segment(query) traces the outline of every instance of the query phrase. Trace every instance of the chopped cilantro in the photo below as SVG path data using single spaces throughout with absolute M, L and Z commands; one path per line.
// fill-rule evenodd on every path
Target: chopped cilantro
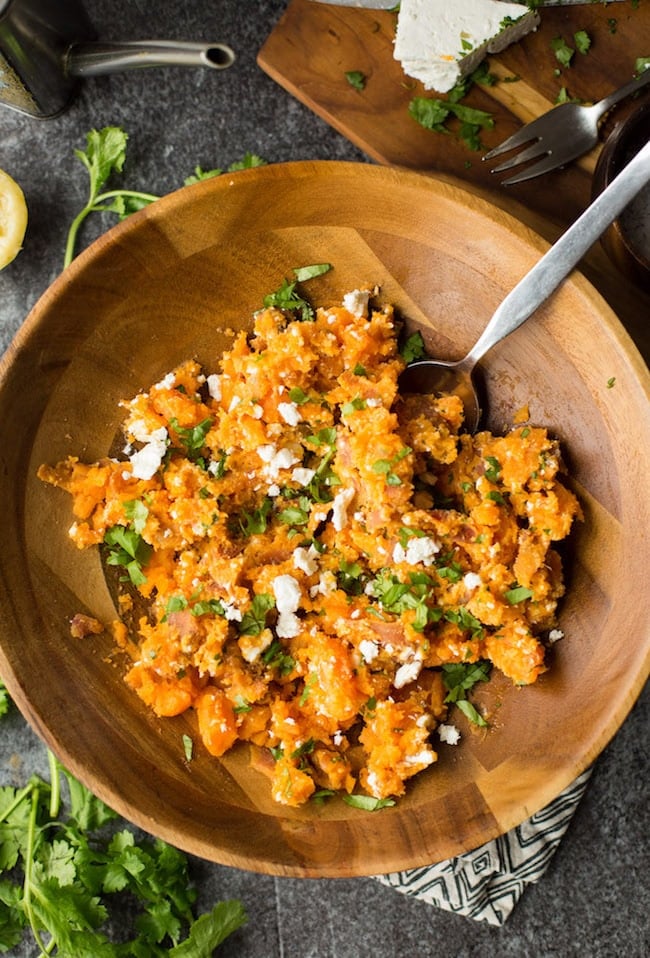
M 367 78 L 363 72 L 357 70 L 345 71 L 345 77 L 350 86 L 359 91 L 363 91 L 365 87 Z
M 136 587 L 144 584 L 146 580 L 143 570 L 152 555 L 152 547 L 132 528 L 117 524 L 107 530 L 103 540 L 108 549 L 106 561 L 108 565 L 120 566 L 124 567 L 132 584 Z
M 242 512 L 239 522 L 240 527 L 243 533 L 248 537 L 265 533 L 267 528 L 268 521 L 268 517 L 273 505 L 273 500 L 267 496 L 259 506 L 251 512 Z
M 520 586 L 515 586 L 504 593 L 504 597 L 510 605 L 515 605 L 529 599 L 533 598 L 534 594 L 532 590 L 526 587 Z
M 346 416 L 350 415 L 354 412 L 364 410 L 367 406 L 366 400 L 361 397 L 357 396 L 351 400 L 342 404 L 340 408 L 342 415 Z
M 262 660 L 267 667 L 278 670 L 281 676 L 285 676 L 292 672 L 296 665 L 295 661 L 291 655 L 286 653 L 280 641 L 275 639 L 262 655 Z
M 297 505 L 290 506 L 278 513 L 278 518 L 281 523 L 292 526 L 298 526 L 308 524 L 310 513 L 310 500 L 305 496 L 301 496 L 298 501 Z
M 314 310 L 311 304 L 295 290 L 299 282 L 304 282 L 315 277 L 322 275 L 331 269 L 331 264 L 314 264 L 308 266 L 293 268 L 296 279 L 291 282 L 285 278 L 279 288 L 274 292 L 264 297 L 263 302 L 264 307 L 273 307 L 295 313 L 303 321 L 314 321 Z
M 584 30 L 581 30 L 574 33 L 573 38 L 576 50 L 583 55 L 587 54 L 591 46 L 591 39 L 588 33 Z
M 573 58 L 575 52 L 574 48 L 570 47 L 562 37 L 558 36 L 551 41 L 551 48 L 553 51 L 558 62 L 562 67 L 566 68 L 570 67 L 572 58 Z
M 442 670 L 443 683 L 448 691 L 444 702 L 457 705 L 466 717 L 475 724 L 482 726 L 487 724 L 475 708 L 467 699 L 467 693 L 479 682 L 488 681 L 491 665 L 488 661 L 480 660 L 474 663 L 454 663 L 443 665 Z
M 409 104 L 409 113 L 421 126 L 434 132 L 449 134 L 451 129 L 446 125 L 449 119 L 456 118 L 460 123 L 458 136 L 471 150 L 478 150 L 482 148 L 480 134 L 482 130 L 492 129 L 494 125 L 494 118 L 488 112 L 456 102 L 450 98 L 444 101 L 439 99 L 426 97 L 414 97 Z
M 451 623 L 456 624 L 461 630 L 470 632 L 473 639 L 480 637 L 483 633 L 483 625 L 466 607 L 461 606 L 457 609 L 447 609 L 444 613 L 444 618 Z
M 312 401 L 308 395 L 299 387 L 294 387 L 289 390 L 289 400 L 297 405 L 301 405 Z
M 198 459 L 205 443 L 205 439 L 213 423 L 212 418 L 207 418 L 198 424 L 192 427 L 181 427 L 176 418 L 170 419 L 170 425 L 183 446 L 187 457 L 194 462 Z
M 239 625 L 239 633 L 242 635 L 258 635 L 263 631 L 266 626 L 266 615 L 275 605 L 275 600 L 270 594 L 262 593 L 254 596 L 249 609 L 245 612 Z
M 408 336 L 402 344 L 400 348 L 400 354 L 405 363 L 409 364 L 415 361 L 422 359 L 426 357 L 426 351 L 424 341 L 421 333 L 417 331 Z
M 333 445 L 336 441 L 336 427 L 326 427 L 315 433 L 306 437 L 305 441 L 311 445 L 317 446 L 326 445 Z
M 135 532 L 140 536 L 144 529 L 149 512 L 148 508 L 142 500 L 131 500 L 123 503 L 124 511 L 126 516 Z
M 221 616 L 225 616 L 225 610 L 221 601 L 216 599 L 198 601 L 193 604 L 190 611 L 193 616 L 198 617 L 205 615 L 212 614 Z
M 391 798 L 375 798 L 370 796 L 358 794 L 342 795 L 344 802 L 352 807 L 366 811 L 376 811 L 386 807 L 395 806 L 395 800 Z
M 485 460 L 487 464 L 487 468 L 485 470 L 485 477 L 491 482 L 497 482 L 499 478 L 499 474 L 501 471 L 501 465 L 498 459 L 492 456 L 487 456 Z
M 182 734 L 182 742 L 183 744 L 185 757 L 188 762 L 192 760 L 193 754 L 193 741 L 191 737 L 186 734 Z

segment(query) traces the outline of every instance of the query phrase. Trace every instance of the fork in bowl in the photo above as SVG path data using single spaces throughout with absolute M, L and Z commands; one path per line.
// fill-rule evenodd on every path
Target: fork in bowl
M 501 173 L 537 159 L 537 163 L 528 166 L 520 172 L 502 181 L 505 186 L 516 184 L 563 166 L 592 149 L 598 142 L 599 121 L 613 106 L 650 83 L 650 68 L 646 68 L 639 75 L 619 89 L 591 106 L 568 102 L 555 107 L 528 124 L 483 156 L 483 160 L 490 160 L 520 147 L 526 147 L 491 170 L 492 173 Z

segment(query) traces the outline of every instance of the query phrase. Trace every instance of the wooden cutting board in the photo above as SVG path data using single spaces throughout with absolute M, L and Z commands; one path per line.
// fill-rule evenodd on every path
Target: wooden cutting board
M 371 160 L 452 178 L 517 216 L 551 241 L 588 205 L 598 148 L 569 167 L 512 187 L 502 187 L 479 153 L 471 150 L 454 134 L 445 135 L 424 129 L 409 115 L 408 106 L 413 96 L 438 96 L 407 76 L 393 56 L 396 13 L 335 6 L 306 0 L 292 0 L 258 55 L 258 64 L 272 78 L 361 149 Z M 637 57 L 650 56 L 650 4 L 645 0 L 543 8 L 539 29 L 488 61 L 491 72 L 501 79 L 494 86 L 474 86 L 463 102 L 493 114 L 494 127 L 481 136 L 486 149 L 498 144 L 523 124 L 551 108 L 563 86 L 571 96 L 589 102 L 597 101 L 632 78 Z M 650 299 L 629 285 L 597 248 L 588 258 L 593 271 L 585 270 L 633 333 L 647 341 L 647 322 L 638 320 L 640 310 L 647 317 Z M 592 41 L 588 54 L 575 53 L 570 68 L 560 68 L 551 44 L 558 36 L 574 47 L 573 34 L 585 29 Z M 629 100 L 610 114 L 601 128 L 604 135 L 632 104 Z M 346 79 L 346 71 L 360 71 L 367 78 L 363 91 L 355 90 Z

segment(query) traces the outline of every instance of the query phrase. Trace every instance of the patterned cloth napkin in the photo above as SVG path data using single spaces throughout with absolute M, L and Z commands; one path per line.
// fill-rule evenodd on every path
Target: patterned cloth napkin
M 438 864 L 382 875 L 374 876 L 376 880 L 401 892 L 457 914 L 498 926 L 505 922 L 527 886 L 539 880 L 546 870 L 570 822 L 587 785 L 591 772 L 589 768 L 552 802 L 513 830 L 468 852 Z

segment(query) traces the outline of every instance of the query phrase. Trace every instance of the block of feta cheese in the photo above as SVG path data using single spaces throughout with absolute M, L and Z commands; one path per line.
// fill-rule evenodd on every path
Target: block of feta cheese
M 500 0 L 401 0 L 397 23 L 394 54 L 407 75 L 421 81 L 426 89 L 444 93 L 452 89 L 459 79 L 471 73 L 488 53 L 497 53 L 535 29 L 540 21 L 539 15 L 522 3 L 507 2 Z

